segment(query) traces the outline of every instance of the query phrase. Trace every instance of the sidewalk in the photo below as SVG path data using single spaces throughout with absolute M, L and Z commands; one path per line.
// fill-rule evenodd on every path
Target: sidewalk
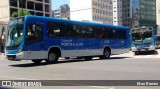
M 4 53 L 0 53 L 0 58 L 6 58 Z

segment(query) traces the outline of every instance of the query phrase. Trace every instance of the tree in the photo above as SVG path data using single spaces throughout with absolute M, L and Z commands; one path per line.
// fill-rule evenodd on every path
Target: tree
M 29 11 L 30 10 L 19 9 L 19 10 L 12 13 L 12 17 L 19 17 L 27 15 L 31 15 Z

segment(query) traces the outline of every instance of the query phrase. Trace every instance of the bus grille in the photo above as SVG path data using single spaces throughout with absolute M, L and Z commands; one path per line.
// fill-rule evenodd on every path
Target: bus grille
M 16 57 L 16 55 L 7 55 L 8 60 L 14 60 Z

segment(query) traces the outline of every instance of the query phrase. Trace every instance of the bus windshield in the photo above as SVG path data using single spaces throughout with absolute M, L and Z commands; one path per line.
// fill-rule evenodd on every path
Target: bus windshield
M 134 44 L 148 44 L 152 42 L 153 40 L 152 35 L 152 31 L 151 30 L 145 31 L 137 30 L 139 31 L 133 32 L 132 33 L 132 40 Z
M 9 22 L 7 35 L 6 48 L 6 49 L 10 50 L 8 49 L 15 49 L 22 43 L 23 33 L 23 26 L 24 26 L 22 18 L 20 18 L 12 20 Z

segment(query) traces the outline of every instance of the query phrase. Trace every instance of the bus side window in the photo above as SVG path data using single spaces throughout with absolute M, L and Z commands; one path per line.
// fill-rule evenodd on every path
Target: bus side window
M 117 33 L 118 35 L 117 29 L 113 29 L 112 32 L 113 30 L 113 39 L 117 39 Z
M 54 31 L 55 30 L 48 30 L 48 33 L 49 37 L 54 37 L 55 36 Z
M 74 37 L 74 33 L 75 34 L 73 30 L 73 25 L 69 24 L 66 24 L 66 36 L 69 37 Z
M 102 31 L 103 30 L 99 27 L 94 27 L 95 34 L 95 38 L 102 38 L 102 33 L 103 35 Z
M 102 37 L 103 38 L 108 38 L 108 30 L 105 29 L 107 28 L 102 28 L 102 34 L 103 32 Z
M 73 25 L 73 31 L 75 35 L 74 37 L 79 38 L 81 38 L 81 29 L 79 25 Z
M 109 34 L 108 33 L 108 38 L 111 39 L 115 38 L 114 37 L 113 29 L 109 29 L 111 28 L 107 29 Z
M 79 25 L 66 24 L 66 36 L 68 37 L 81 38 L 81 29 Z
M 82 34 L 82 38 L 94 38 L 94 31 L 92 27 L 90 26 L 81 26 Z
M 121 39 L 126 39 L 126 31 L 122 29 L 119 30 L 118 38 Z
M 64 24 L 60 23 L 52 22 L 48 22 L 47 24 L 48 36 L 51 37 L 64 37 L 65 32 L 64 28 Z

